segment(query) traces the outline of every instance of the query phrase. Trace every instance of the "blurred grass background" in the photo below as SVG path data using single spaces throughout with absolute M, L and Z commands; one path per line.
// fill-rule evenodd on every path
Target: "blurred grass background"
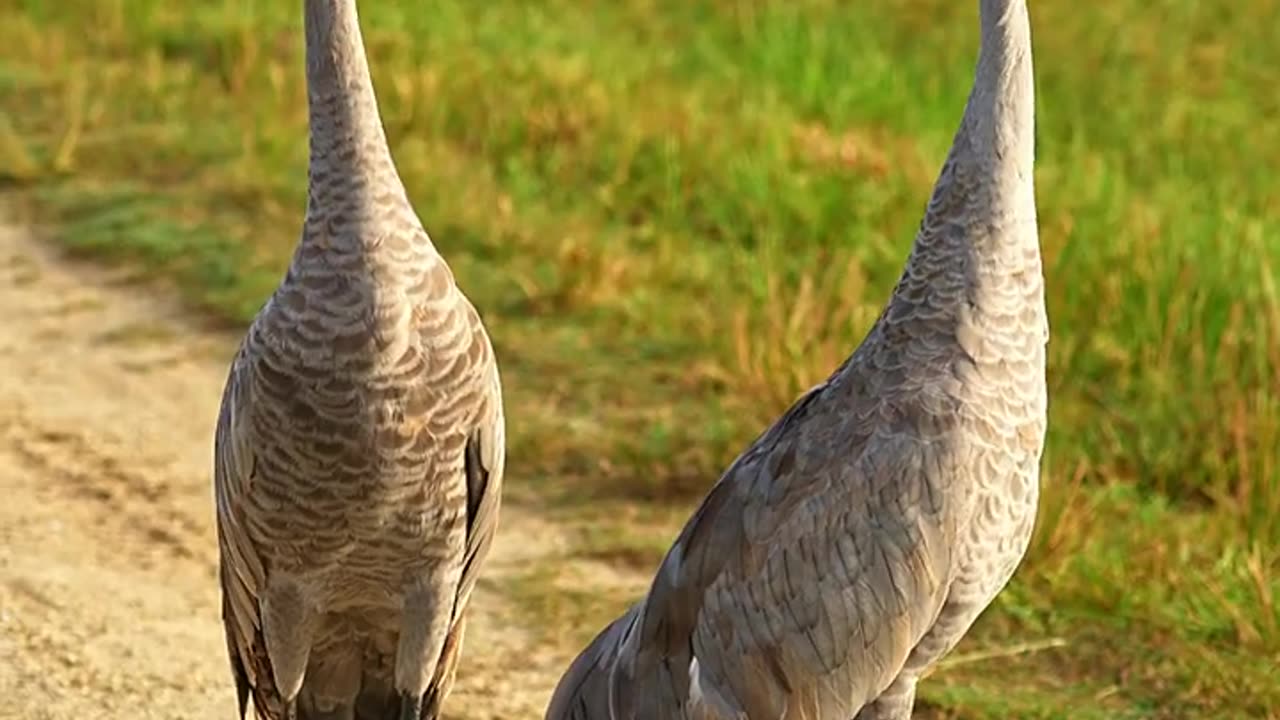
M 695 502 L 744 445 L 858 344 L 895 281 L 969 90 L 977 41 L 975 3 L 944 0 L 611 0 L 441 0 L 429 3 L 383 0 L 362 5 L 365 36 L 393 151 L 421 217 L 487 321 L 501 358 L 508 403 L 511 500 L 538 506 L 575 531 L 575 553 L 649 573 Z M 1275 280 L 1280 252 L 1280 51 L 1276 0 L 1116 0 L 1102 4 L 1032 1 L 1038 87 L 1038 193 L 1050 308 L 1051 421 L 1041 517 L 1032 551 L 1017 577 L 946 666 L 921 687 L 931 718 L 1251 718 L 1280 714 L 1280 312 Z M 0 184 L 24 211 L 59 224 L 61 239 L 78 252 L 139 265 L 236 327 L 248 321 L 278 280 L 297 236 L 305 197 L 306 120 L 298 1 L 212 0 L 192 5 L 148 0 L 0 1 Z M 557 627 L 547 641 L 581 645 L 632 597 L 558 587 L 547 568 L 530 570 L 528 619 Z

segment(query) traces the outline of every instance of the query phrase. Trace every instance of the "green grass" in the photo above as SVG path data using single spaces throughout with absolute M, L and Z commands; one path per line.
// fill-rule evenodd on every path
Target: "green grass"
M 508 396 L 512 498 L 544 504 L 582 536 L 576 553 L 649 571 L 694 502 L 735 454 L 801 391 L 826 375 L 860 339 L 894 282 L 967 94 L 976 42 L 974 2 L 704 0 L 366 2 L 363 20 L 392 147 L 420 214 L 489 324 L 501 357 Z M 1280 158 L 1280 48 L 1274 38 L 1276 0 L 1087 3 L 1042 0 L 1032 3 L 1038 75 L 1038 191 L 1051 320 L 1051 422 L 1042 515 L 1033 551 L 1010 588 L 922 692 L 934 717 L 1278 718 L 1280 687 L 1269 675 L 1280 659 L 1280 221 L 1274 158 Z M 96 256 L 130 260 L 172 280 L 194 303 L 238 324 L 247 320 L 278 279 L 297 236 L 304 199 L 306 121 L 297 2 L 112 0 L 84 3 L 0 0 L 0 182 L 41 218 L 60 222 L 68 246 Z M 559 592 L 534 572 L 528 590 L 543 617 L 602 621 L 625 601 Z M 582 643 L 599 625 L 581 625 L 560 639 Z M 1017 653 L 1058 638 L 1062 646 Z

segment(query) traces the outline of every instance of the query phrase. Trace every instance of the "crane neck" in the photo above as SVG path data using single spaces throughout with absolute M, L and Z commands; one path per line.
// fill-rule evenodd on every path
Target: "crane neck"
M 971 151 L 977 161 L 990 163 L 996 172 L 992 179 L 1004 190 L 1014 186 L 1029 193 L 1034 159 L 1034 86 L 1030 24 L 1025 0 L 980 0 L 981 47 L 973 86 L 962 123 L 967 132 Z M 1021 193 L 1007 200 L 1034 207 L 1032 198 Z
M 980 0 L 981 45 L 972 88 L 949 155 L 937 180 L 913 254 L 937 261 L 939 254 L 966 253 L 975 259 L 978 266 L 991 265 L 992 255 L 1006 255 L 994 265 L 1009 268 L 1007 260 L 1015 256 L 1038 257 L 1033 174 L 1034 154 L 1034 87 L 1029 17 L 1025 0 Z M 963 233 L 945 230 L 962 224 Z
M 305 50 L 310 136 L 308 215 L 338 207 L 348 212 L 359 210 L 362 216 L 376 204 L 381 207 L 388 201 L 407 204 L 407 198 L 390 153 L 380 115 L 362 39 L 355 0 L 304 0 Z

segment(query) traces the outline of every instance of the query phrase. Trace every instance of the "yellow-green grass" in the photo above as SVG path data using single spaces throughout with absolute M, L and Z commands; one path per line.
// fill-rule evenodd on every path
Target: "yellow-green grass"
M 683 518 L 725 465 L 801 391 L 822 378 L 858 343 L 895 280 L 967 94 L 976 44 L 976 2 L 537 0 L 386 2 L 364 3 L 364 30 L 393 150 L 420 215 L 488 322 L 501 358 L 507 393 L 512 501 L 540 504 L 579 536 L 575 553 L 649 573 Z M 1051 319 L 1051 423 L 1041 519 L 1032 553 L 1011 586 L 922 692 L 933 717 L 1162 718 L 1276 716 L 1280 711 L 1280 449 L 1280 185 L 1274 178 L 1280 157 L 1280 51 L 1275 0 L 1082 3 L 1033 1 L 1038 88 L 1038 193 Z M 0 1 L 0 180 L 27 212 L 60 225 L 60 239 L 84 254 L 130 261 L 172 280 L 197 305 L 238 325 L 248 320 L 278 279 L 299 232 L 307 150 L 298 2 Z M 526 584 L 530 613 L 561 620 L 548 642 L 582 643 L 631 596 L 568 591 L 535 568 Z

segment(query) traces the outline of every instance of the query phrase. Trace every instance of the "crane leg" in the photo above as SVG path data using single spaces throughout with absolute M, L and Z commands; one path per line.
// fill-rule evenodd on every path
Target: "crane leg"
M 910 720 L 915 700 L 917 681 L 914 676 L 908 676 L 904 673 L 899 675 L 890 686 L 870 704 L 866 706 L 855 716 L 854 720 Z
M 421 695 L 405 694 L 401 694 L 401 699 L 400 710 L 398 720 L 420 720 L 422 715 L 423 699 Z

